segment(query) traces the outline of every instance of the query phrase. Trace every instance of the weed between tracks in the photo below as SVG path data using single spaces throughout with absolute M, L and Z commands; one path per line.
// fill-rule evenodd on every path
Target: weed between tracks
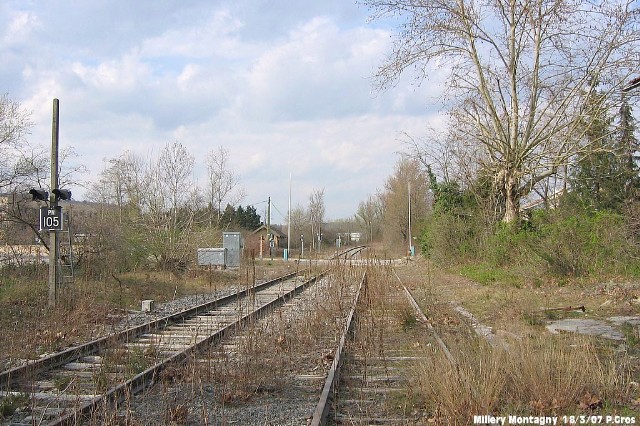
M 113 409 L 94 414 L 94 423 L 138 425 L 193 424 L 280 424 L 287 420 L 287 411 L 299 406 L 302 399 L 311 405 L 298 420 L 304 424 L 306 416 L 312 413 L 318 383 L 309 391 L 296 380 L 296 376 L 302 374 L 324 375 L 333 358 L 336 341 L 342 330 L 352 295 L 354 282 L 359 282 L 362 272 L 359 268 L 341 267 L 332 275 L 305 291 L 301 300 L 278 308 L 264 318 L 250 323 L 244 328 L 235 331 L 231 337 L 225 337 L 219 345 L 213 346 L 181 366 L 165 370 L 161 375 L 159 384 L 143 399 L 136 397 L 122 403 L 118 414 L 113 414 Z M 305 392 L 312 392 L 305 398 Z
M 407 381 L 410 360 L 423 346 L 428 345 L 430 339 L 424 328 L 419 325 L 412 309 L 397 282 L 390 267 L 386 266 L 378 266 L 367 269 L 367 282 L 356 317 L 355 339 L 348 344 L 345 368 L 339 403 L 336 413 L 336 421 L 356 425 L 391 421 L 395 424 L 405 425 L 420 423 L 423 402 L 417 397 L 416 388 L 413 383 Z
M 307 290 L 310 302 L 296 305 L 295 310 L 287 309 L 279 309 L 267 319 L 253 323 L 230 343 L 219 347 L 211 367 L 207 366 L 207 370 L 219 390 L 217 394 L 218 401 L 223 404 L 232 404 L 244 401 L 257 394 L 279 392 L 296 369 L 296 365 L 305 365 L 321 373 L 333 358 L 333 348 L 327 352 L 323 339 L 333 340 L 340 335 L 353 291 L 353 283 L 358 280 L 358 270 L 344 267 L 339 269 L 320 283 Z
M 539 415 L 556 416 L 581 414 L 622 415 L 639 416 L 633 408 L 640 403 L 638 377 L 631 361 L 637 352 L 637 327 L 625 327 L 626 347 L 621 353 L 619 344 L 582 336 L 547 334 L 538 328 L 528 329 L 525 318 L 519 315 L 523 324 L 514 324 L 514 330 L 530 330 L 520 335 L 507 333 L 498 337 L 507 345 L 493 347 L 475 334 L 465 319 L 454 312 L 449 302 L 437 302 L 434 289 L 426 287 L 424 274 L 411 286 L 420 288 L 426 313 L 449 348 L 457 364 L 452 365 L 421 323 L 417 321 L 403 299 L 395 297 L 399 291 L 388 270 L 380 268 L 369 275 L 369 283 L 357 324 L 356 339 L 349 349 L 351 367 L 345 372 L 347 385 L 360 388 L 346 396 L 349 401 L 343 409 L 341 421 L 350 424 L 366 424 L 366 420 L 359 421 L 357 416 L 352 417 L 354 409 L 364 419 L 396 418 L 396 424 L 421 424 L 466 425 L 473 423 L 473 415 Z M 387 386 L 376 382 L 385 377 L 390 380 L 399 370 L 409 379 L 401 390 L 378 394 L 370 388 Z M 397 355 L 417 356 L 416 362 L 397 362 Z M 377 402 L 349 408 L 360 400 Z M 504 290 L 509 303 L 514 304 L 515 296 Z M 543 324 L 548 315 L 545 311 L 535 325 Z M 514 312 L 511 322 L 518 321 L 518 312 Z M 518 305 L 521 312 L 526 312 L 522 305 Z

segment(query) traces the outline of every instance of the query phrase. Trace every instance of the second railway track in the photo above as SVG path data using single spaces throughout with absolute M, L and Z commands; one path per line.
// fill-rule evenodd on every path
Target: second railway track
M 429 423 L 428 415 L 414 397 L 416 383 L 412 376 L 427 360 L 426 351 L 441 351 L 451 363 L 455 362 L 447 347 L 434 330 L 410 292 L 391 268 L 382 266 L 373 270 L 364 284 L 359 299 L 352 312 L 353 323 L 345 327 L 341 342 L 337 351 L 332 373 L 325 383 L 325 392 L 316 409 L 312 425 L 416 425 Z M 425 326 L 414 327 L 419 323 Z

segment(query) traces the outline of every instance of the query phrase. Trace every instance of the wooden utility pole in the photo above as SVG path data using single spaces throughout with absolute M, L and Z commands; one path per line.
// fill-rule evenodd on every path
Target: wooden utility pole
M 266 224 L 267 238 L 269 241 L 270 237 L 270 205 L 271 207 L 270 197 L 268 197 L 267 206 L 267 210 L 266 215 L 267 217 Z
M 60 293 L 59 267 L 58 263 L 59 253 L 59 242 L 57 230 L 49 230 L 50 239 L 49 250 L 49 281 L 48 304 L 51 308 L 56 307 Z M 58 168 L 59 124 L 59 100 L 54 98 L 53 103 L 52 138 L 51 153 L 51 175 L 50 188 L 51 188 L 49 209 L 55 209 L 57 206 L 57 198 L 52 190 L 58 188 L 59 183 Z

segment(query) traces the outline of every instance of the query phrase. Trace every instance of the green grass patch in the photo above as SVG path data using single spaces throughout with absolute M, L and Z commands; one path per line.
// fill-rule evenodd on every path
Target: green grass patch
M 510 283 L 519 286 L 520 282 L 515 275 L 504 269 L 503 268 L 495 267 L 487 263 L 481 262 L 483 263 L 468 264 L 460 267 L 459 273 L 464 276 L 483 285 L 486 285 L 496 283 Z
M 409 307 L 405 307 L 404 309 L 400 309 L 399 314 L 399 321 L 401 325 L 404 332 L 406 332 L 414 328 L 417 324 L 417 320 L 414 310 Z
M 622 327 L 622 331 L 625 336 L 625 340 L 627 344 L 630 348 L 635 348 L 640 349 L 640 327 L 638 327 L 628 323 L 624 323 Z

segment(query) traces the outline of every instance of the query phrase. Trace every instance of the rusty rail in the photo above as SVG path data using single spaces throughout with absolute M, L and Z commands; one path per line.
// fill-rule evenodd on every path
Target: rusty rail
M 352 332 L 355 321 L 356 310 L 362 287 L 366 285 L 366 271 L 363 276 L 357 291 L 342 334 L 339 344 L 335 352 L 332 364 L 326 379 L 320 398 L 313 415 L 311 422 L 311 426 L 317 426 L 326 425 L 331 406 L 332 398 L 339 380 L 340 371 L 342 364 L 342 356 L 347 339 Z

